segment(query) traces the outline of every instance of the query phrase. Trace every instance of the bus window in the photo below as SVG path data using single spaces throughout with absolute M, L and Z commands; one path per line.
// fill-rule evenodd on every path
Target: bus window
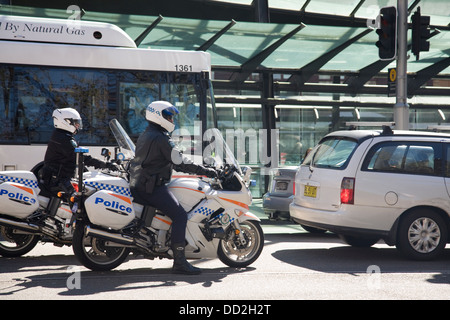
M 0 142 L 16 144 L 47 144 L 53 129 L 52 113 L 55 108 L 73 107 L 79 111 L 83 121 L 83 129 L 77 136 L 77 140 L 84 145 L 115 144 L 110 134 L 108 124 L 112 118 L 119 118 L 131 138 L 135 139 L 146 129 L 145 109 L 153 100 L 167 100 L 179 108 L 180 114 L 176 119 L 175 128 L 185 139 L 189 134 L 190 148 L 196 148 L 197 140 L 201 141 L 202 123 L 200 110 L 201 102 L 199 98 L 205 90 L 199 85 L 200 75 L 183 75 L 168 73 L 120 71 L 108 70 L 44 67 L 0 66 L 0 118 L 3 124 L 0 128 Z M 206 97 L 206 127 L 215 127 L 214 122 L 215 117 L 212 96 Z
M 165 99 L 170 102 L 178 109 L 180 113 L 175 119 L 175 129 L 183 129 L 191 135 L 199 135 L 201 129 L 199 125 L 200 117 L 199 113 L 200 107 L 192 84 L 171 84 L 162 87 L 168 90 L 162 91 L 162 96 L 166 97 Z
M 24 128 L 27 127 L 27 121 L 24 114 L 24 108 L 22 104 L 19 109 L 19 106 L 11 101 L 11 94 L 13 90 L 13 80 L 14 72 L 12 67 L 0 66 L 0 119 L 1 123 L 0 130 L 0 142 L 5 143 L 12 141 L 16 141 L 25 142 L 26 137 Z
M 108 77 L 106 72 L 87 70 L 75 70 L 62 68 L 34 67 L 2 67 L 0 73 L 2 88 L 0 116 L 4 124 L 0 129 L 0 142 L 5 143 L 32 143 L 47 144 L 53 129 L 52 113 L 55 108 L 73 107 L 79 111 L 83 121 L 83 129 L 77 137 L 80 142 L 90 145 L 108 141 L 109 133 L 108 123 L 111 118 L 111 113 L 108 109 Z M 7 78 L 13 79 L 12 86 L 8 87 Z
M 145 108 L 152 102 L 158 100 L 170 101 L 181 113 L 175 118 L 175 129 L 182 129 L 190 133 L 189 135 L 200 135 L 201 126 L 196 122 L 200 121 L 200 103 L 197 98 L 196 86 L 194 85 L 195 77 L 177 77 L 171 74 L 160 74 L 160 77 L 150 77 L 143 75 L 133 77 L 131 71 L 126 74 L 119 77 L 123 80 L 119 83 L 121 119 L 122 117 L 125 128 L 131 137 L 137 138 L 141 132 L 145 130 L 147 123 L 145 119 Z
M 217 128 L 217 116 L 215 106 L 214 95 L 212 85 L 210 82 L 208 90 L 207 88 L 206 104 L 207 110 L 206 120 L 207 128 Z
M 145 118 L 145 111 L 147 106 L 153 101 L 157 100 L 159 96 L 159 85 L 156 83 L 138 83 L 120 82 L 120 94 L 121 111 L 124 122 L 124 128 L 130 136 L 137 136 L 147 128 L 147 122 Z

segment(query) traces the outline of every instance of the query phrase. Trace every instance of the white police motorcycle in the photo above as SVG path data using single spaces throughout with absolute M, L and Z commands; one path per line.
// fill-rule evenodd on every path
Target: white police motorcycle
M 72 214 L 71 209 L 68 203 L 57 197 L 50 198 L 39 195 L 40 190 L 36 176 L 31 171 L 0 171 L 0 255 L 6 257 L 16 257 L 27 253 L 33 249 L 39 241 L 52 242 L 57 246 L 71 245 L 72 241 L 72 229 L 71 224 Z
M 0 171 L 0 255 L 6 257 L 17 257 L 26 254 L 34 248 L 39 241 L 52 243 L 57 246 L 72 245 L 73 227 L 74 217 L 72 213 L 71 203 L 65 197 L 69 195 L 62 195 L 62 197 L 48 197 L 40 195 L 40 190 L 37 177 L 39 169 L 44 165 L 42 161 L 30 171 L 19 170 L 15 171 Z M 102 155 L 109 157 L 109 151 L 104 148 Z M 111 126 L 121 125 L 116 121 L 111 123 Z M 118 130 L 111 127 L 113 132 Z
M 206 258 L 218 258 L 225 264 L 232 267 L 246 267 L 255 261 L 263 250 L 264 238 L 259 218 L 248 211 L 252 200 L 249 186 L 251 169 L 246 167 L 242 170 L 218 130 L 213 128 L 209 132 L 211 144 L 206 149 L 211 151 L 210 161 L 214 161 L 216 168 L 220 168 L 218 179 L 194 178 L 190 177 L 173 179 L 168 186 L 188 214 L 185 255 L 187 259 Z M 72 210 L 77 218 L 72 243 L 74 254 L 83 265 L 92 270 L 102 271 L 114 269 L 125 261 L 130 252 L 141 254 L 148 259 L 161 258 L 172 258 L 172 252 L 170 248 L 171 220 L 168 216 L 152 207 L 134 203 L 129 188 L 127 176 L 115 176 L 96 171 L 83 173 L 83 153 L 88 151 L 79 148 L 78 173 L 79 186 L 84 185 L 77 194 Z M 134 145 L 120 125 L 112 125 L 112 129 L 122 151 L 125 155 L 124 164 L 134 156 Z

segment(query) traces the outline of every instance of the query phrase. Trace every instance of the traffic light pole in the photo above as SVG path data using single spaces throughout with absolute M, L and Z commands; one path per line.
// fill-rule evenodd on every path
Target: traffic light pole
M 409 106 L 407 102 L 407 34 L 408 28 L 407 19 L 408 15 L 407 10 L 407 0 L 397 0 L 397 12 L 398 14 L 397 21 L 397 72 L 396 101 L 394 108 L 394 114 L 395 128 L 401 130 L 409 130 Z

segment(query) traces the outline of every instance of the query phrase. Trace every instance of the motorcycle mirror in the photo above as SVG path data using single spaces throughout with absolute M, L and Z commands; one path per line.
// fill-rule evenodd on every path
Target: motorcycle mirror
M 110 149 L 104 148 L 102 148 L 101 153 L 101 155 L 107 159 L 109 161 L 111 153 L 109 150 Z

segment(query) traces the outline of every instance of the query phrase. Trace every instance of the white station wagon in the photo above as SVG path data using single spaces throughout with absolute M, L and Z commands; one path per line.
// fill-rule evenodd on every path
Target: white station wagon
M 412 131 L 393 131 L 386 126 L 383 131 L 355 130 L 334 132 L 326 135 L 309 154 L 298 170 L 295 180 L 295 196 L 289 208 L 291 219 L 303 225 L 328 230 L 337 234 L 349 244 L 356 246 L 371 246 L 381 238 L 389 245 L 394 245 L 407 257 L 419 260 L 432 259 L 442 253 L 448 240 L 448 232 L 450 220 L 450 134 Z

